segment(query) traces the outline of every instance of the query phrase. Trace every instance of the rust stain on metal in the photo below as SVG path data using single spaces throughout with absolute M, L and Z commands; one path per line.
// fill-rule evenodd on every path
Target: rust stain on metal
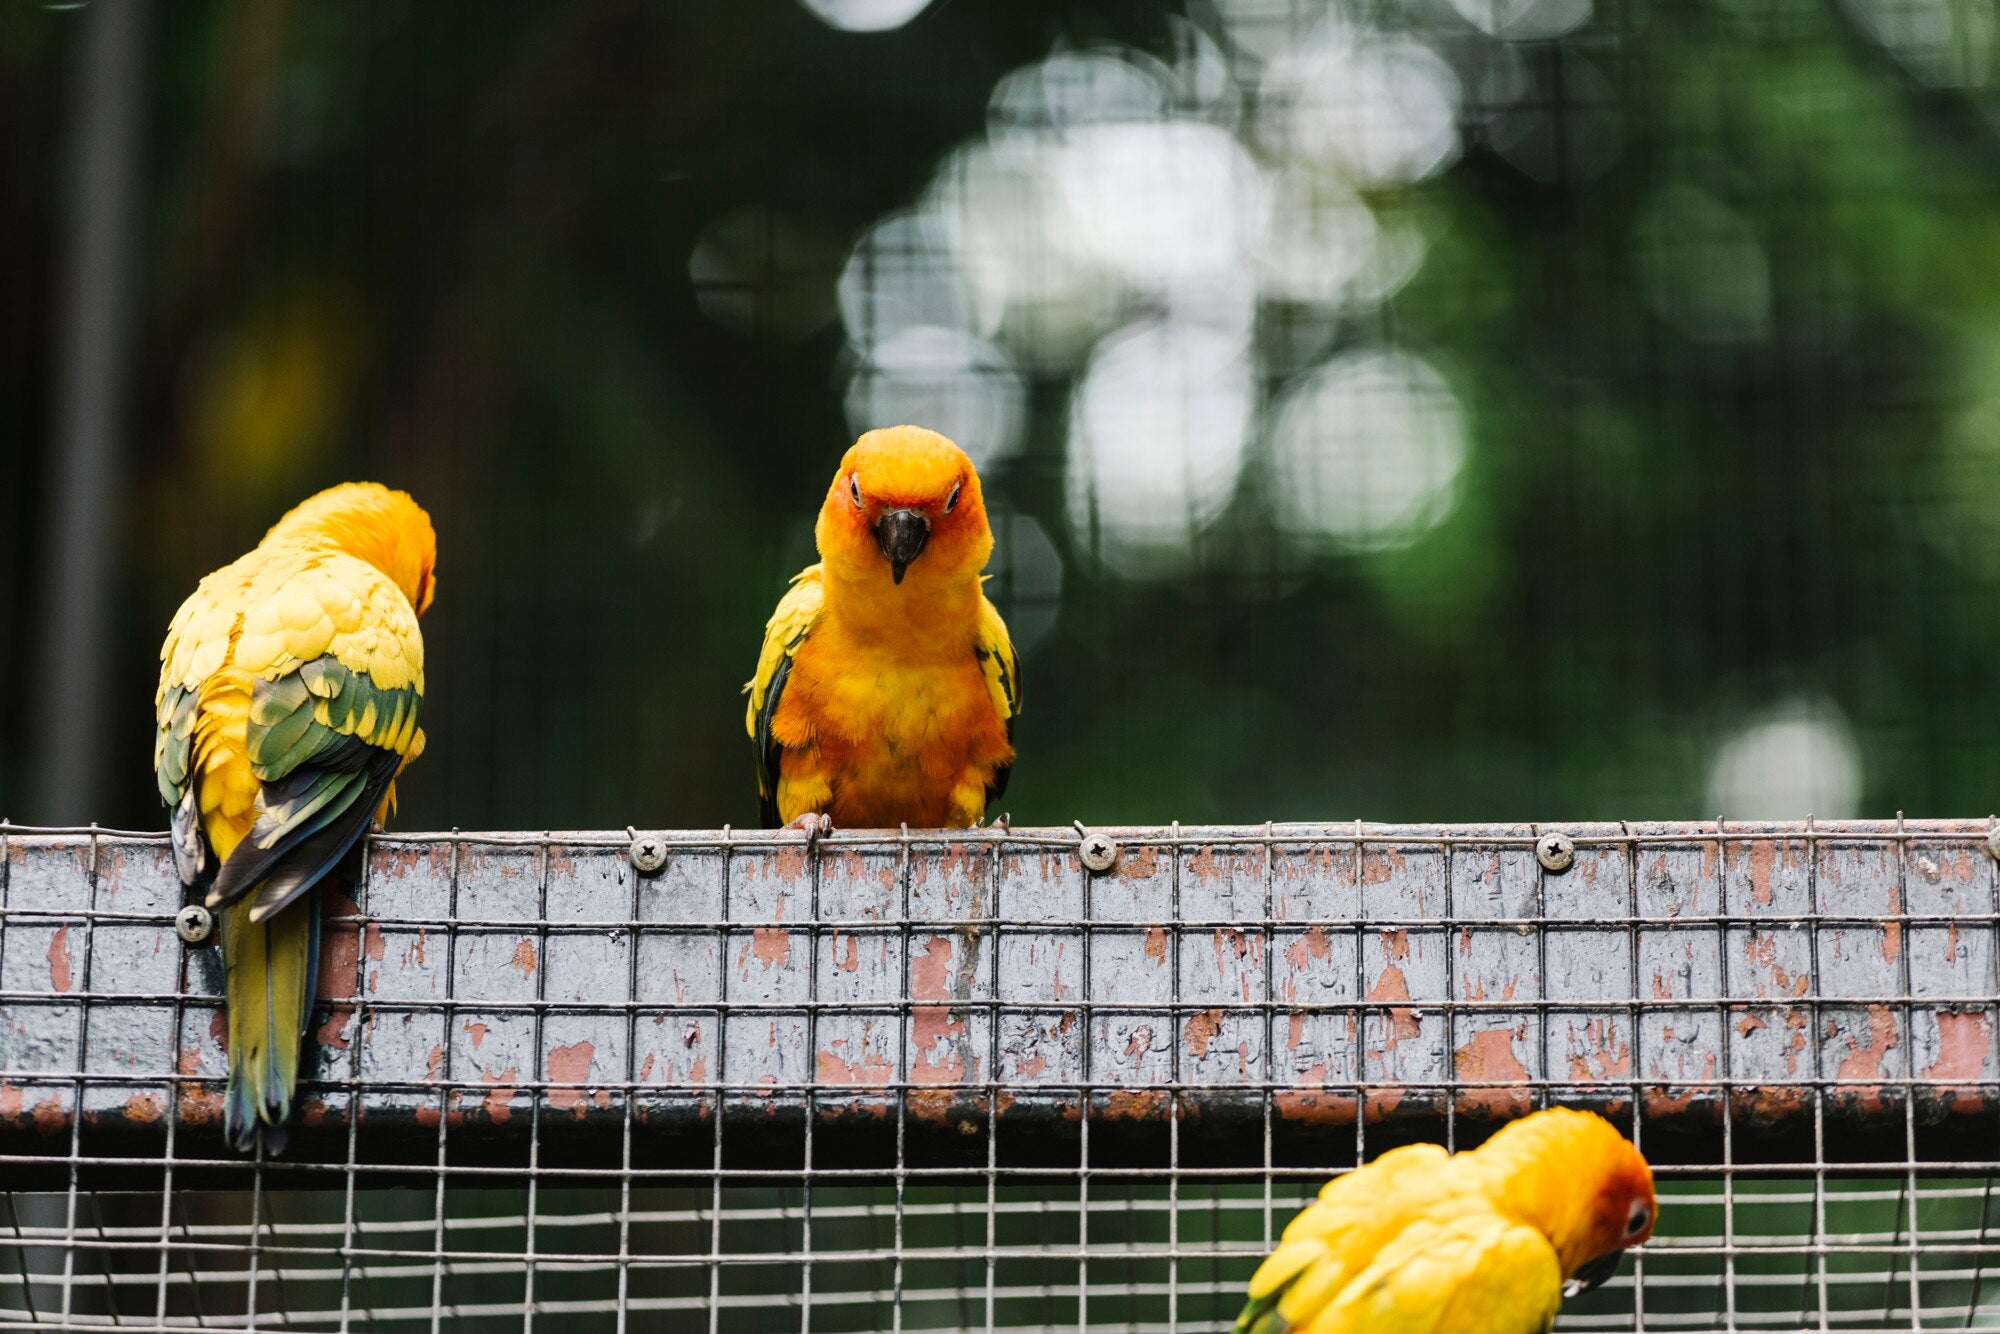
M 441 1045 L 434 1045 L 428 1055 L 426 1063 L 426 1077 L 430 1082 L 435 1082 L 440 1078 L 445 1056 L 445 1048 Z
M 51 983 L 54 990 L 59 993 L 68 993 L 72 986 L 72 962 L 68 947 L 69 926 L 64 926 L 53 933 L 47 952 Z
M 538 958 L 532 938 L 523 937 L 518 943 L 509 960 L 509 964 L 519 970 L 525 978 L 532 978 L 538 963 Z
M 1286 1121 L 1320 1127 L 1353 1126 L 1357 1112 L 1355 1098 L 1350 1094 L 1320 1091 L 1287 1090 L 1277 1092 L 1273 1098 L 1273 1111 L 1276 1116 Z
M 426 950 L 428 932 L 426 928 L 419 928 L 415 936 L 404 952 L 403 965 L 406 969 L 427 967 Z
M 986 1099 L 943 1090 L 914 1090 L 906 1093 L 904 1105 L 911 1117 L 932 1125 L 947 1126 L 955 1123 L 961 1134 L 976 1134 L 986 1113 Z M 872 1099 L 869 1109 L 885 1117 L 890 1109 L 886 1100 Z M 998 1110 L 1004 1114 L 1010 1106 L 1009 1096 L 1003 1092 Z
M 1406 1090 L 1398 1085 L 1388 1085 L 1368 1089 L 1365 1097 L 1363 1114 L 1367 1125 L 1379 1125 L 1390 1117 L 1400 1106 L 1406 1095 Z
M 952 999 L 951 984 L 953 969 L 954 940 L 949 936 L 937 934 L 929 937 L 920 953 L 912 958 L 910 964 L 910 981 L 911 999 L 918 1001 L 939 1001 Z
M 766 970 L 781 968 L 788 962 L 791 948 L 790 933 L 781 927 L 754 928 L 751 942 L 739 953 L 738 966 L 739 972 L 746 972 L 748 959 L 754 956 Z
M 1753 931 L 1746 937 L 1746 955 L 1751 964 L 1767 971 L 1776 984 L 1778 994 L 1799 997 L 1806 995 L 1811 985 L 1811 978 L 1805 974 L 1794 975 L 1777 962 L 1778 939 L 1774 933 Z M 1767 991 L 1760 986 L 1759 995 L 1769 995 Z
M 1385 883 L 1407 871 L 1407 860 L 1399 849 L 1392 847 L 1368 848 L 1363 855 L 1363 884 L 1376 885 Z
M 482 1022 L 466 1021 L 463 1025 L 463 1031 L 468 1035 L 472 1047 L 475 1051 L 483 1044 L 488 1032 L 488 1025 Z
M 1851 1032 L 1845 1035 L 1850 1047 L 1849 1054 L 1841 1059 L 1836 1070 L 1837 1096 L 1871 1113 L 1881 1111 L 1885 1104 L 1885 1090 L 1880 1083 L 1867 1083 L 1884 1079 L 1883 1061 L 1900 1042 L 1895 1014 L 1890 1006 L 1877 1004 L 1867 1006 L 1868 1032 L 1865 1044 Z M 1824 1035 L 1830 1039 L 1840 1033 L 1838 1027 L 1830 1022 Z
M 182 1123 L 198 1126 L 221 1120 L 223 1106 L 223 1097 L 216 1087 L 184 1081 L 180 1086 L 178 1101 L 178 1116 Z
M 1211 1043 L 1220 1031 L 1224 1012 L 1220 1009 L 1209 1009 L 1192 1014 L 1184 1027 L 1184 1037 L 1189 1049 L 1197 1060 L 1206 1058 Z
M 550 1082 L 579 1085 L 588 1081 L 595 1045 L 585 1039 L 570 1045 L 551 1048 L 546 1056 Z M 558 1111 L 574 1109 L 577 1115 L 582 1115 L 585 1092 L 577 1088 L 551 1088 L 548 1092 L 549 1107 Z
M 1587 1021 L 1584 1026 L 1584 1051 L 1572 1053 L 1570 1071 L 1572 1081 L 1584 1083 L 1627 1078 L 1633 1069 L 1629 1043 L 1615 1040 L 1611 1032 L 1613 1025 L 1609 1019 L 1600 1018 Z
M 301 1122 L 310 1128 L 319 1128 L 325 1121 L 330 1109 L 324 1099 L 312 1098 L 303 1101 L 300 1105 Z
M 351 1046 L 345 1032 L 347 1022 L 353 1015 L 350 1007 L 333 1007 L 327 1013 L 325 1018 L 314 1032 L 315 1041 L 323 1048 L 346 1050 Z
M 1810 1092 L 1802 1088 L 1769 1086 L 1750 1089 L 1735 1089 L 1730 1098 L 1731 1113 L 1753 1127 L 1774 1127 L 1800 1116 L 1808 1109 Z
M 1164 926 L 1153 926 L 1146 931 L 1143 948 L 1146 955 L 1157 962 L 1166 962 L 1168 951 L 1168 932 Z
M 832 966 L 837 970 L 849 972 L 857 972 L 859 968 L 858 945 L 858 937 L 851 933 L 843 933 L 836 931 L 833 936 L 830 949 Z
M 1322 927 L 1313 925 L 1286 949 L 1287 960 L 1294 969 L 1302 971 L 1307 969 L 1311 960 L 1325 961 L 1331 958 L 1331 943 Z
M 1776 843 L 1768 840 L 1758 840 L 1749 844 L 1749 873 L 1752 901 L 1759 906 L 1771 906 L 1774 901 L 1772 875 L 1777 859 L 1778 847 Z
M 517 1092 L 518 1068 L 510 1066 L 498 1075 L 488 1072 L 482 1072 L 482 1081 L 494 1086 L 484 1099 L 484 1105 L 488 1117 L 495 1125 L 506 1124 L 512 1115 L 511 1104 Z
M 1158 846 L 1144 844 L 1135 847 L 1127 846 L 1122 852 L 1115 873 L 1120 880 L 1137 880 L 1150 879 L 1158 872 L 1160 852 Z
M 23 1101 L 23 1094 L 20 1088 L 0 1081 L 0 1119 L 15 1123 L 19 1119 Z
M 1719 1087 L 1689 1087 L 1684 1093 L 1674 1095 L 1661 1088 L 1647 1089 L 1642 1096 L 1641 1103 L 1645 1117 L 1656 1119 L 1678 1118 L 1685 1117 L 1699 1104 L 1710 1121 L 1719 1122 L 1721 1118 L 1721 1101 Z
M 1105 1096 L 1103 1115 L 1110 1120 L 1144 1120 L 1163 1119 L 1167 1112 L 1168 1100 L 1166 1093 L 1158 1090 L 1121 1090 L 1113 1090 Z
M 65 1129 L 69 1121 L 60 1096 L 52 1095 L 36 1104 L 31 1114 L 32 1121 L 37 1131 L 44 1134 L 53 1134 Z
M 1386 1028 L 1383 1050 L 1371 1054 L 1378 1058 L 1395 1049 L 1401 1042 L 1417 1038 L 1421 1032 L 1421 1023 L 1413 1009 L 1391 1008 L 1386 1012 L 1389 1022 Z M 1405 975 L 1401 969 L 1392 964 L 1384 968 L 1365 998 L 1372 1002 L 1409 1000 L 1410 996 Z
M 1901 922 L 1888 921 L 1883 924 L 1882 955 L 1885 963 L 1893 965 L 1898 961 L 1901 952 L 1903 927 Z M 1892 885 L 1889 889 L 1889 911 L 1891 915 L 1900 914 L 1903 910 L 1900 886 Z
M 966 1059 L 960 1042 L 967 1030 L 963 1017 L 945 1006 L 914 1006 L 911 1013 L 911 1039 L 914 1050 L 910 1079 L 917 1083 L 958 1083 L 966 1080 Z
M 328 923 L 323 929 L 319 968 L 315 982 L 315 997 L 332 1002 L 353 997 L 360 991 L 360 933 L 353 922 Z M 345 1048 L 345 1039 L 341 1036 L 352 1013 L 351 1007 L 335 1006 L 334 1011 L 320 1031 L 319 1041 Z M 359 915 L 359 906 L 351 896 L 337 891 L 328 891 L 324 901 L 326 914 L 335 917 L 352 917 Z
M 363 927 L 365 940 L 364 951 L 369 960 L 380 963 L 385 957 L 386 946 L 384 938 L 378 924 L 372 920 L 365 923 Z
M 443 1108 L 439 1105 L 427 1101 L 414 1109 L 413 1118 L 420 1127 L 427 1129 L 436 1129 L 443 1116 Z
M 1930 1091 L 1933 1096 L 1949 1099 L 1951 1110 L 1961 1114 L 1974 1114 L 1986 1108 L 1986 1095 L 1972 1084 L 1982 1078 L 1987 1059 L 1992 1052 L 1992 1032 L 1985 1015 L 1979 1012 L 1942 1012 L 1937 1015 L 1939 1038 L 1938 1059 L 1923 1071 L 1924 1079 L 1937 1086 Z
M 892 1080 L 895 1071 L 887 1055 L 870 1043 L 874 1021 L 866 1020 L 863 1024 L 858 1059 L 850 1060 L 841 1053 L 850 1045 L 845 1038 L 830 1040 L 817 1054 L 817 1077 L 821 1083 L 852 1085 L 885 1085 Z
M 1526 1040 L 1526 1025 L 1522 1024 L 1513 1028 L 1493 1029 L 1474 1034 L 1466 1045 L 1456 1049 L 1454 1067 L 1459 1080 L 1473 1083 L 1514 1085 L 1506 1088 L 1485 1088 L 1466 1090 L 1461 1096 L 1461 1107 L 1497 1115 L 1516 1115 L 1528 1110 L 1529 1097 L 1526 1085 L 1533 1075 L 1515 1054 L 1513 1044 L 1517 1039 Z

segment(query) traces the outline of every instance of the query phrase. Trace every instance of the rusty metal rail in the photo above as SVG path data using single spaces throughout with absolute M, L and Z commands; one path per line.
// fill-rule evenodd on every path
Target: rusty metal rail
M 1334 1140 L 1359 1151 L 1556 1101 L 1602 1107 L 1642 1129 L 1650 1154 L 1692 1162 L 1952 1162 L 1965 1132 L 1991 1136 L 2000 1116 L 1999 888 L 1985 820 L 1804 825 L 1630 824 L 1551 827 L 1322 825 L 1108 829 L 1088 848 L 1077 830 L 839 833 L 810 853 L 794 833 L 426 834 L 375 837 L 356 899 L 330 903 L 307 1083 L 286 1170 L 299 1183 L 410 1171 L 626 1173 L 699 1164 L 752 1178 L 773 1164 L 863 1175 L 923 1161 L 992 1167 L 1072 1160 L 1082 1135 L 1097 1165 L 1325 1163 Z M 176 935 L 182 897 L 163 835 L 0 829 L 0 1152 L 72 1179 L 167 1166 L 187 1185 L 234 1165 L 217 1132 L 224 1056 L 217 954 Z

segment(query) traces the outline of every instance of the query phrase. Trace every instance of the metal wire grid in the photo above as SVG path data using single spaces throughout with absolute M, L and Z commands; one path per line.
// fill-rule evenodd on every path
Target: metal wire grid
M 538 1315 L 602 1326 L 786 1329 L 1058 1328 L 1199 1329 L 1226 1326 L 1254 1263 L 1325 1176 L 1426 1132 L 1457 1146 L 1534 1103 L 1595 1104 L 1620 1117 L 1663 1174 L 1664 1232 L 1619 1283 L 1565 1312 L 1566 1329 L 1975 1328 L 2000 1319 L 1986 1286 L 2000 1102 L 1994 1055 L 1996 889 L 1981 826 L 1823 826 L 1591 828 L 1569 876 L 1520 873 L 1538 831 L 1352 828 L 1118 831 L 1125 861 L 1104 878 L 1082 870 L 1073 833 L 839 836 L 820 858 L 772 836 L 671 836 L 662 878 L 617 877 L 622 892 L 583 922 L 563 886 L 566 858 L 623 865 L 626 837 L 440 835 L 378 840 L 355 911 L 337 913 L 327 938 L 359 944 L 352 977 L 324 976 L 316 1030 L 332 1051 L 306 1089 L 306 1119 L 287 1162 L 247 1162 L 222 1151 L 214 1126 L 213 960 L 203 951 L 166 950 L 167 986 L 132 966 L 139 942 L 169 940 L 178 895 L 157 836 L 0 830 L 8 873 L 0 931 L 0 1134 L 16 1168 L 0 1229 L 0 1321 L 7 1327 L 533 1328 Z M 646 901 L 677 893 L 676 859 L 718 857 L 721 914 L 681 931 L 711 945 L 802 943 L 804 990 L 772 1001 L 718 966 L 715 992 L 676 1012 L 711 1015 L 715 1067 L 662 1080 L 638 1060 L 643 940 L 673 934 Z M 1040 1008 L 1013 988 L 1008 932 L 1079 942 L 1074 994 L 1060 997 L 1078 1061 L 1047 1083 L 1002 1058 L 1051 1059 L 1008 1022 Z M 1628 1039 L 1712 1018 L 1717 1040 L 1703 1079 L 1662 1081 L 1645 1053 L 1603 1074 L 1569 1066 L 1555 1024 L 1622 1013 Z M 1372 850 L 1393 853 L 1444 901 L 1341 919 L 1295 913 L 1277 868 L 1296 851 L 1368 897 Z M 389 1034 L 432 1014 L 463 1030 L 509 1015 L 524 1023 L 535 1064 L 503 1086 L 449 1045 L 405 1071 Z M 1720 976 L 1686 997 L 1641 995 L 1652 930 L 1713 937 Z M 443 932 L 442 995 L 399 999 L 361 960 L 385 962 L 397 931 Z M 1718 896 L 1708 912 L 1669 914 L 1649 905 L 1641 868 L 1654 848 L 1689 851 Z M 1283 996 L 1282 985 L 1315 932 L 1354 941 L 1351 994 L 1317 1004 Z M 1001 944 L 967 955 L 985 991 L 926 1006 L 916 945 L 948 932 Z M 622 997 L 578 1002 L 558 961 L 565 937 L 623 944 Z M 1345 1073 L 1279 1067 L 1280 1029 L 1319 1018 L 1343 1025 L 1357 1064 Z M 1623 995 L 1562 996 L 1575 928 L 1624 944 Z M 901 943 L 892 999 L 843 999 L 844 945 L 864 930 Z M 1217 1003 L 1183 962 L 1239 932 L 1261 996 Z M 512 1002 L 481 995 L 485 939 L 532 942 L 541 965 Z M 758 858 L 787 858 L 806 912 L 748 912 L 756 892 L 730 880 Z M 855 854 L 887 857 L 895 897 L 863 916 L 829 870 Z M 441 858 L 445 913 L 414 913 L 395 899 L 398 858 Z M 530 861 L 517 916 L 467 866 L 485 848 Z M 924 1074 L 918 1021 L 953 1025 L 985 1061 Z M 1238 1015 L 1271 1037 L 1233 1081 L 1204 1059 Z M 120 1012 L 170 1008 L 171 1064 L 141 1060 Z M 894 1065 L 876 1071 L 840 1043 L 871 1016 L 895 1018 Z M 1137 1001 L 1119 943 L 1170 956 L 1161 1003 Z M 1216 867 L 1237 856 L 1262 903 L 1219 926 Z M 1387 995 L 1363 943 L 1402 932 L 1411 985 Z M 1157 853 L 1168 909 L 1150 922 L 1116 900 Z M 573 1066 L 578 1022 L 624 1038 L 618 1069 Z M 1477 995 L 1494 976 L 1484 945 L 1504 940 L 1534 999 Z M 744 1078 L 730 1058 L 815 1061 L 798 1079 Z M 1774 997 L 1744 983 L 1780 953 L 1806 966 Z M 1619 867 L 1623 904 L 1580 893 L 1592 863 Z M 1154 1068 L 1120 1063 L 1163 1017 L 1170 1032 Z M 1048 883 L 1010 903 L 1002 857 Z M 1442 991 L 1424 983 L 1421 931 L 1441 942 Z M 1396 1052 L 1448 1032 L 1445 1069 Z M 1873 983 L 1853 971 L 1849 936 L 1864 937 L 1878 962 Z M 1745 1079 L 1745 1070 L 1790 1051 L 1793 1077 Z M 973 895 L 931 895 L 955 858 Z M 76 884 L 35 865 L 52 850 L 75 857 Z M 1497 1078 L 1488 1057 L 1503 1044 L 1521 1075 Z M 75 1012 L 74 1045 L 61 1041 L 56 1015 Z M 1889 849 L 1868 880 L 1854 857 Z

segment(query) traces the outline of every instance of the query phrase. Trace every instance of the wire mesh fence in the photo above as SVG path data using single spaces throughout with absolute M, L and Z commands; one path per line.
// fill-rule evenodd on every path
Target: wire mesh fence
M 6 828 L 0 937 L 0 1152 L 7 1156 L 0 1317 L 7 1327 L 546 1328 L 1202 1330 L 1228 1326 L 1255 1263 L 1325 1177 L 1418 1137 L 1463 1147 L 1536 1104 L 1597 1107 L 1638 1140 L 1662 1178 L 1662 1231 L 1616 1283 L 1569 1306 L 1563 1329 L 1916 1329 L 2000 1324 L 1992 1179 L 2000 1175 L 1999 879 L 1982 823 L 1570 826 L 1552 847 L 1535 827 L 1290 826 L 1108 830 L 1094 849 L 1069 830 L 838 833 L 815 854 L 784 833 L 378 836 L 354 900 L 332 903 L 300 1112 L 283 1158 L 250 1161 L 221 1146 L 219 962 L 175 933 L 181 894 L 160 836 Z

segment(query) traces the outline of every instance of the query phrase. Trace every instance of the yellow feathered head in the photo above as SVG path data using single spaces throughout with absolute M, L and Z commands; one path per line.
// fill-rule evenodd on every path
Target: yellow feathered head
M 397 584 L 419 616 L 429 607 L 435 592 L 436 536 L 428 514 L 408 493 L 371 482 L 343 483 L 315 494 L 287 513 L 265 536 L 265 543 L 324 543 L 374 565 Z

